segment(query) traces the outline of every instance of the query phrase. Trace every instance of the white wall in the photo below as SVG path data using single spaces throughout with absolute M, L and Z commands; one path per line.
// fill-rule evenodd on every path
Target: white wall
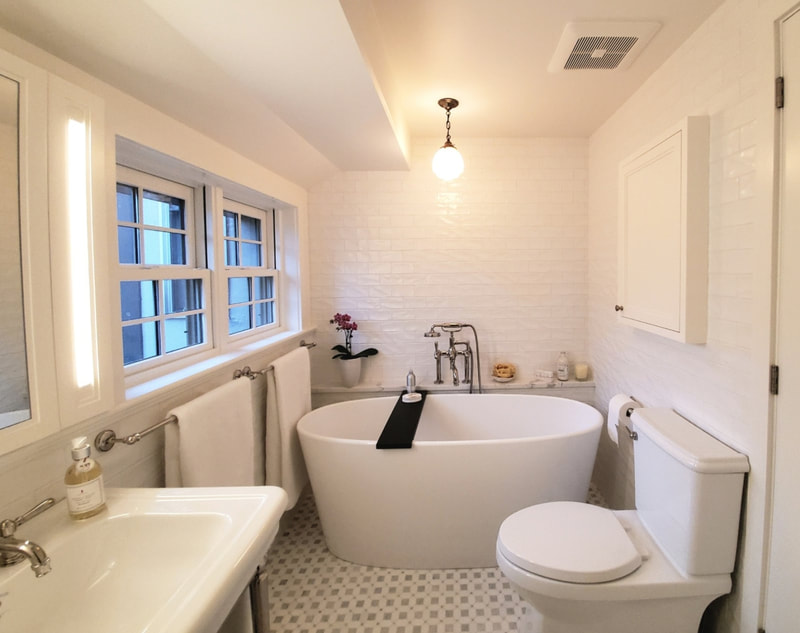
M 0 48 L 67 80 L 101 97 L 105 101 L 106 177 L 106 218 L 109 229 L 105 241 L 115 245 L 115 209 L 114 147 L 115 137 L 119 135 L 225 178 L 269 195 L 297 208 L 301 249 L 300 282 L 303 297 L 308 297 L 307 258 L 305 247 L 307 239 L 306 193 L 303 188 L 282 178 L 194 130 L 92 77 L 5 31 L 0 30 Z M 80 423 L 55 435 L 0 457 L 0 518 L 18 515 L 46 496 L 64 497 L 63 476 L 69 462 L 69 439 L 82 434 L 93 440 L 96 433 L 107 427 L 115 430 L 119 436 L 126 436 L 162 420 L 170 409 L 231 379 L 233 370 L 247 363 L 255 369 L 263 368 L 278 356 L 298 346 L 297 335 L 267 350 L 251 352 L 247 357 L 221 364 L 190 379 L 134 401 L 126 401 L 121 379 L 116 381 L 117 391 L 113 408 L 106 413 Z M 159 431 L 132 447 L 122 446 L 99 458 L 105 470 L 107 486 L 163 486 L 163 458 L 162 435 Z M 121 344 L 118 336 L 104 344 L 120 348 Z M 116 290 L 110 287 L 101 296 L 118 297 Z M 118 301 L 112 309 L 112 314 L 118 314 Z M 116 284 L 113 271 L 108 284 Z M 115 257 L 115 249 L 110 247 L 110 257 Z M 120 360 L 117 379 L 122 371 Z M 108 269 L 116 270 L 112 262 Z M 47 387 L 55 393 L 53 384 Z
M 614 393 L 625 392 L 649 406 L 668 406 L 750 456 L 751 469 L 746 500 L 744 534 L 733 595 L 715 608 L 720 611 L 717 629 L 724 631 L 755 631 L 758 625 L 766 487 L 768 422 L 767 369 L 769 354 L 769 285 L 771 208 L 770 171 L 771 138 L 767 132 L 772 115 L 768 102 L 773 71 L 766 28 L 756 28 L 767 20 L 757 0 L 729 0 L 591 137 L 589 149 L 588 330 L 589 356 L 596 369 L 598 407 L 602 409 Z M 708 114 L 711 122 L 710 165 L 709 301 L 708 340 L 705 345 L 684 345 L 618 324 L 614 310 L 617 286 L 617 168 L 619 161 L 686 115 Z M 618 450 L 604 437 L 600 447 L 594 478 L 604 495 L 615 507 L 633 507 L 633 484 L 630 442 L 622 441 Z
M 587 144 L 584 139 L 475 139 L 454 137 L 467 165 L 462 178 L 447 184 L 433 176 L 429 162 L 443 139 L 416 139 L 413 144 L 410 172 L 348 172 L 332 177 L 312 189 L 309 196 L 312 303 L 312 322 L 316 325 L 321 349 L 314 356 L 314 383 L 335 385 L 339 380 L 334 362 L 323 351 L 344 339 L 328 322 L 335 312 L 350 313 L 359 324 L 354 350 L 373 345 L 381 353 L 366 360 L 363 383 L 402 386 L 408 369 L 413 368 L 420 384 L 434 380 L 433 340 L 446 347 L 446 339 L 422 338 L 433 322 L 454 321 L 474 323 L 479 335 L 484 381 L 488 378 L 492 363 L 505 359 L 518 365 L 520 377 L 530 380 L 538 367 L 554 369 L 557 355 L 563 349 L 575 360 L 585 354 L 586 310 L 586 174 Z

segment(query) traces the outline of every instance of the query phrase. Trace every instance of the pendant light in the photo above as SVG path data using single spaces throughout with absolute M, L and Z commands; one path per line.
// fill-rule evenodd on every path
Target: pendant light
M 445 109 L 446 113 L 446 139 L 444 144 L 436 153 L 433 158 L 432 165 L 433 172 L 441 179 L 447 181 L 455 179 L 462 174 L 464 167 L 464 162 L 462 156 L 451 142 L 450 137 L 450 112 L 453 108 L 457 107 L 459 103 L 456 99 L 450 98 L 443 98 L 438 101 L 438 105 Z

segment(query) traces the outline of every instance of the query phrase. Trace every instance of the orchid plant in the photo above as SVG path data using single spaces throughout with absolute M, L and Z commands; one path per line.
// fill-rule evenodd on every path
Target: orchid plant
M 352 339 L 355 332 L 358 328 L 358 325 L 349 314 L 344 314 L 336 313 L 330 321 L 331 324 L 336 324 L 336 331 L 343 331 L 345 336 L 345 345 L 340 344 L 330 348 L 337 353 L 331 358 L 347 360 L 372 356 L 378 354 L 378 350 L 374 348 L 367 348 L 359 352 L 354 354 L 352 350 Z

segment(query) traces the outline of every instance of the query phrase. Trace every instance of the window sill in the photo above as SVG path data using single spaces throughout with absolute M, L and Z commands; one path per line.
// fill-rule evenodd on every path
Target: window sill
M 167 388 L 176 389 L 183 387 L 188 383 L 202 378 L 229 365 L 243 364 L 254 355 L 263 353 L 278 347 L 295 338 L 299 341 L 313 333 L 313 329 L 282 332 L 261 340 L 244 345 L 234 350 L 210 357 L 168 373 L 126 388 L 125 393 L 125 404 L 132 404 L 152 398 Z M 231 372 L 239 367 L 231 367 Z

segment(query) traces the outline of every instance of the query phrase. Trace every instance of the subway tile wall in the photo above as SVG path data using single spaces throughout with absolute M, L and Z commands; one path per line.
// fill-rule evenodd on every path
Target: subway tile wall
M 462 177 L 448 184 L 433 176 L 429 162 L 443 139 L 417 139 L 413 145 L 409 172 L 343 172 L 315 186 L 309 194 L 312 312 L 320 349 L 314 355 L 312 382 L 316 384 L 337 384 L 340 378 L 327 350 L 344 339 L 328 322 L 335 312 L 350 313 L 360 326 L 354 340 L 354 350 L 373 345 L 380 354 L 365 361 L 362 383 L 401 386 L 409 369 L 414 369 L 420 385 L 434 380 L 433 340 L 446 346 L 446 338 L 422 338 L 434 322 L 456 321 L 474 324 L 479 336 L 483 380 L 488 380 L 493 362 L 508 361 L 518 365 L 520 378 L 530 379 L 538 368 L 554 369 L 558 352 L 567 351 L 573 361 L 585 356 L 586 318 L 587 187 L 587 141 L 583 139 L 482 139 L 454 138 L 467 166 Z
M 597 401 L 601 411 L 616 392 L 628 393 L 648 406 L 670 407 L 713 434 L 750 454 L 751 466 L 762 472 L 751 478 L 746 532 L 757 542 L 760 531 L 759 487 L 764 466 L 759 455 L 767 434 L 766 413 L 758 408 L 758 398 L 765 386 L 765 368 L 754 362 L 754 265 L 760 253 L 754 234 L 760 208 L 755 191 L 757 103 L 757 74 L 773 72 L 768 64 L 758 65 L 757 34 L 758 0 L 727 0 L 637 92 L 589 140 L 588 334 L 590 357 L 596 369 Z M 617 289 L 617 166 L 622 159 L 685 116 L 704 113 L 710 117 L 710 143 L 708 336 L 706 345 L 683 345 L 618 323 L 614 311 Z M 634 487 L 631 443 L 622 439 L 618 449 L 605 436 L 601 441 L 593 479 L 612 507 L 634 507 Z M 755 630 L 756 626 L 758 585 L 757 552 L 755 547 L 739 565 L 738 588 L 732 600 L 722 601 L 722 631 Z
M 752 343 L 754 263 L 755 245 L 752 237 L 757 207 L 754 200 L 755 155 L 755 47 L 752 24 L 755 20 L 756 1 L 730 0 L 717 11 L 590 140 L 589 303 L 589 334 L 591 356 L 598 369 L 597 399 L 604 406 L 615 392 L 624 391 L 650 405 L 678 408 L 684 416 L 735 444 L 747 446 L 753 434 L 748 408 L 754 378 L 750 355 Z M 617 167 L 620 160 L 690 113 L 710 116 L 709 264 L 709 302 L 708 339 L 705 345 L 681 344 L 618 324 L 614 310 L 617 288 Z M 632 507 L 632 487 L 626 486 L 600 486 L 612 507 Z M 608 473 L 617 457 L 602 450 L 610 446 L 604 442 L 599 456 L 609 462 Z M 620 480 L 627 481 L 633 475 L 625 474 Z

